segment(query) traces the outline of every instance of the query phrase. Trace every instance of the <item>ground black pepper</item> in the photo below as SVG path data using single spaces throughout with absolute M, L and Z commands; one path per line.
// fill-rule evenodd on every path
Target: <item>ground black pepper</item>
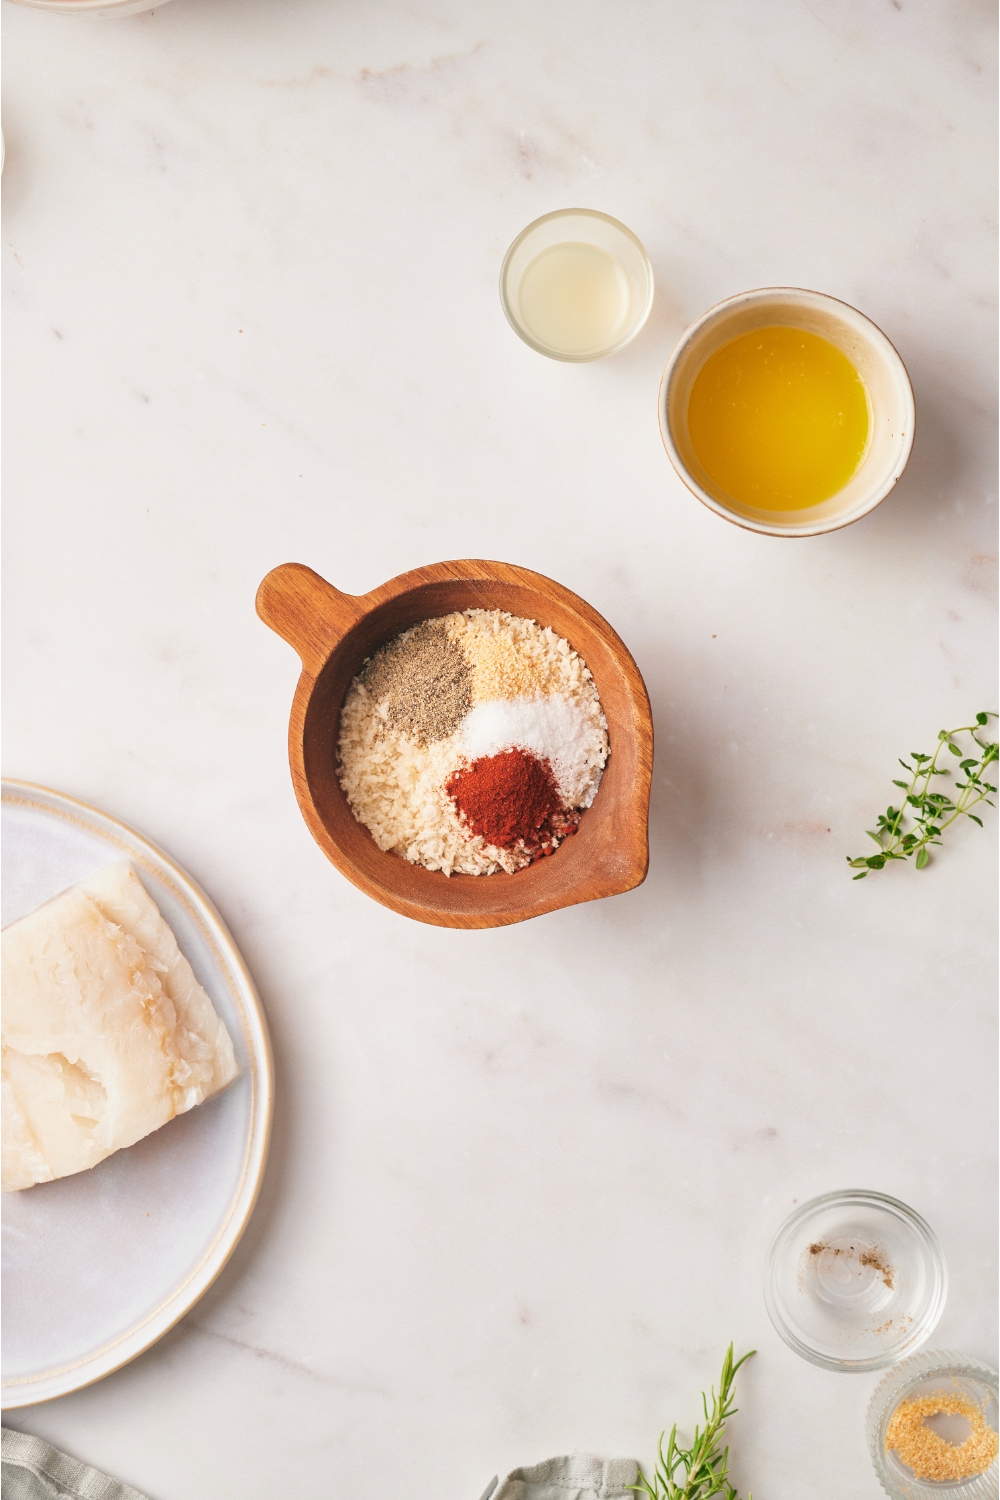
M 445 739 L 455 731 L 472 706 L 470 665 L 460 646 L 452 642 L 442 624 L 432 621 L 423 623 L 391 640 L 377 651 L 359 674 L 361 682 L 374 702 L 387 704 L 385 725 L 410 734 L 423 746 Z

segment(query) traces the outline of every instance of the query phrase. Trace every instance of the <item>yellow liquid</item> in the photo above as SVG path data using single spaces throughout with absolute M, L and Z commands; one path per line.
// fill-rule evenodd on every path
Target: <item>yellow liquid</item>
M 629 309 L 629 283 L 619 263 L 603 249 L 584 243 L 568 242 L 548 248 L 531 261 L 522 275 L 518 290 L 518 307 L 524 326 L 538 343 L 563 354 L 585 354 L 610 347 L 622 334 Z
M 869 434 L 869 413 L 865 386 L 848 358 L 824 338 L 792 327 L 773 325 L 740 336 L 719 348 L 706 362 L 693 383 L 688 407 L 688 430 L 697 457 L 714 483 L 739 505 L 763 510 L 794 510 L 818 504 L 836 494 L 853 476 L 864 454 Z

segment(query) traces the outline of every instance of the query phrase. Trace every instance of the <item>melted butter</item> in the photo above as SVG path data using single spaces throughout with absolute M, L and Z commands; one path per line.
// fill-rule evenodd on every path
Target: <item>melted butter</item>
M 795 510 L 818 504 L 842 490 L 856 471 L 867 447 L 870 421 L 866 389 L 857 371 L 844 354 L 825 338 L 793 327 L 775 326 L 757 329 L 733 339 L 710 356 L 694 381 L 689 402 L 688 427 L 694 450 L 711 479 L 737 504 L 762 510 Z

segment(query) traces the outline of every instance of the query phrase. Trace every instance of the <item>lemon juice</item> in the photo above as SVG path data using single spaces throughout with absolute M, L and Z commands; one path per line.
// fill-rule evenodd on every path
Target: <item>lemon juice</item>
M 527 331 L 540 344 L 566 355 L 581 355 L 610 348 L 623 333 L 630 309 L 629 279 L 615 258 L 601 247 L 581 242 L 565 242 L 548 247 L 528 264 L 519 282 L 518 301 L 520 316 Z

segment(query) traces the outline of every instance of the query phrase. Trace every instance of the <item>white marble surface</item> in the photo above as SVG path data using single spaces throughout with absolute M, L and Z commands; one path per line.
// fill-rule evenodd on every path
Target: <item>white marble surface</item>
M 572 1449 L 649 1458 L 662 1424 L 691 1424 L 728 1341 L 756 1347 L 731 1435 L 740 1490 L 784 1500 L 876 1500 L 861 1419 L 876 1378 L 830 1375 L 800 1362 L 770 1330 L 758 1287 L 767 1237 L 795 1201 L 838 1186 L 875 1186 L 914 1204 L 940 1233 L 953 1278 L 937 1344 L 993 1354 L 993 930 L 996 824 L 963 830 L 933 867 L 852 884 L 844 861 L 889 793 L 895 759 L 993 698 L 994 448 L 993 14 L 982 0 L 716 0 L 712 2 L 176 0 L 145 18 L 87 23 L 5 5 L 6 771 L 92 800 L 162 842 L 214 895 L 255 973 L 270 1017 L 280 1079 L 273 1151 L 260 1208 L 235 1259 L 206 1299 L 154 1350 L 93 1388 L 11 1419 L 164 1500 L 321 1495 L 476 1500 L 492 1473 Z M 254 617 L 255 585 L 272 564 L 297 559 L 357 592 L 417 563 L 464 555 L 505 558 L 552 574 L 600 608 L 634 651 L 651 690 L 657 733 L 650 876 L 639 892 L 490 934 L 432 930 L 386 912 L 343 880 L 312 843 L 294 805 L 283 744 L 297 661 Z M 917 443 L 904 481 L 874 516 L 839 534 L 798 543 L 747 535 L 700 508 L 671 473 L 656 428 L 657 377 L 680 330 L 715 299 L 769 282 L 813 286 L 853 302 L 885 328 L 909 364 L 918 403 Z M 659 286 L 652 320 L 634 346 L 604 365 L 565 367 L 529 352 L 504 323 L 495 286 L 503 250 L 534 215 L 579 202 L 620 216 L 647 244 Z

